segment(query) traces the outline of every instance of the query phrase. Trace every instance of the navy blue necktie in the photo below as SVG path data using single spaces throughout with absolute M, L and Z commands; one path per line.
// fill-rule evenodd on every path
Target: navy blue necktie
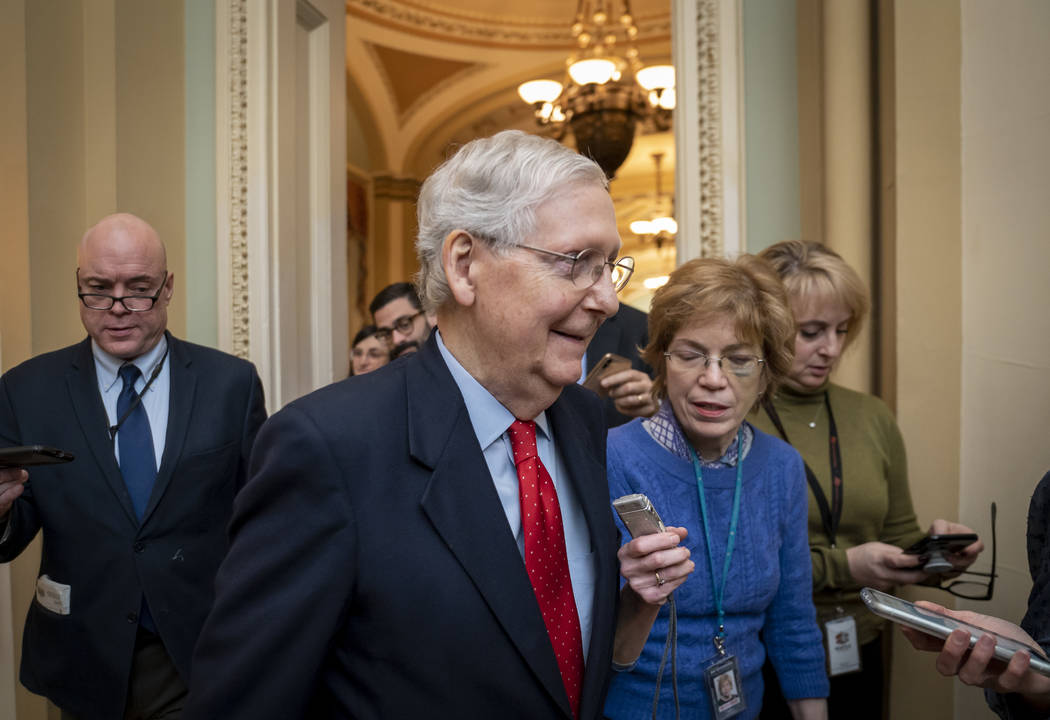
M 141 374 L 138 368 L 132 364 L 124 364 L 118 372 L 123 382 L 123 386 L 117 402 L 117 419 L 125 418 L 119 429 L 119 466 L 138 518 L 142 519 L 151 493 L 157 472 L 153 440 L 148 417 L 143 405 L 140 401 L 130 414 L 125 415 L 138 396 L 134 388 L 134 384 Z

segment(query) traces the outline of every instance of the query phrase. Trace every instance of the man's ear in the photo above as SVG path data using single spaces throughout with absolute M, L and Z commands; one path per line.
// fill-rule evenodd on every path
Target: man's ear
M 166 304 L 170 301 L 173 294 L 175 274 L 169 272 L 161 296 Z
M 457 229 L 450 232 L 445 238 L 442 249 L 442 264 L 450 289 L 455 300 L 460 306 L 471 306 L 474 302 L 476 294 L 476 267 L 480 246 L 479 242 L 463 229 Z

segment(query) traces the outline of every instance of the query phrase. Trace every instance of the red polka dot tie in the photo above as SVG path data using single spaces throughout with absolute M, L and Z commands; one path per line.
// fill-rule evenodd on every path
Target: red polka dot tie
M 538 457 L 534 422 L 517 420 L 508 429 L 519 479 L 519 495 L 525 566 L 548 632 L 574 716 L 578 717 L 584 666 L 581 629 L 570 577 L 560 507 L 551 477 Z

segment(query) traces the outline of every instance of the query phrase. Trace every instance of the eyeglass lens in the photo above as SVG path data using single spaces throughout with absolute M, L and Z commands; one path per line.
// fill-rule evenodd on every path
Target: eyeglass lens
M 156 299 L 151 296 L 127 296 L 119 298 L 112 296 L 97 294 L 82 294 L 81 298 L 86 307 L 97 310 L 107 310 L 113 307 L 116 302 L 121 302 L 125 309 L 131 312 L 143 312 L 151 309 Z
M 753 374 L 761 359 L 751 355 L 730 355 L 725 357 L 709 356 L 703 353 L 687 351 L 673 351 L 664 354 L 684 370 L 706 370 L 712 362 L 716 363 L 720 369 L 726 370 L 739 377 L 747 377 Z
M 611 264 L 611 278 L 614 289 L 618 291 L 624 287 L 633 272 L 633 258 L 625 257 L 613 264 L 608 262 L 600 251 L 591 247 L 582 251 L 575 257 L 572 270 L 572 280 L 577 287 L 588 288 L 595 284 L 602 276 L 606 264 Z

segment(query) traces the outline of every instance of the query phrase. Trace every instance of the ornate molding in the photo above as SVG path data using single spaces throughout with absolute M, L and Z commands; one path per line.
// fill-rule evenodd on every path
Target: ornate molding
M 250 356 L 250 309 L 248 231 L 248 110 L 247 106 L 248 70 L 248 21 L 247 0 L 231 0 L 229 13 L 229 106 L 230 168 L 228 205 L 229 209 L 229 237 L 230 266 L 232 333 L 232 354 L 247 360 Z
M 389 25 L 413 32 L 450 38 L 458 41 L 485 45 L 520 46 L 531 48 L 567 48 L 572 45 L 568 27 L 572 18 L 567 9 L 564 21 L 550 22 L 461 13 L 452 13 L 399 0 L 346 0 L 346 8 L 349 15 Z M 671 30 L 670 14 L 635 19 L 638 26 L 638 42 L 667 38 Z
M 722 128 L 719 31 L 720 25 L 719 0 L 700 0 L 697 4 L 697 50 L 698 94 L 696 100 L 699 111 L 699 134 L 700 225 L 701 257 L 720 257 L 724 255 L 723 231 L 722 152 Z

